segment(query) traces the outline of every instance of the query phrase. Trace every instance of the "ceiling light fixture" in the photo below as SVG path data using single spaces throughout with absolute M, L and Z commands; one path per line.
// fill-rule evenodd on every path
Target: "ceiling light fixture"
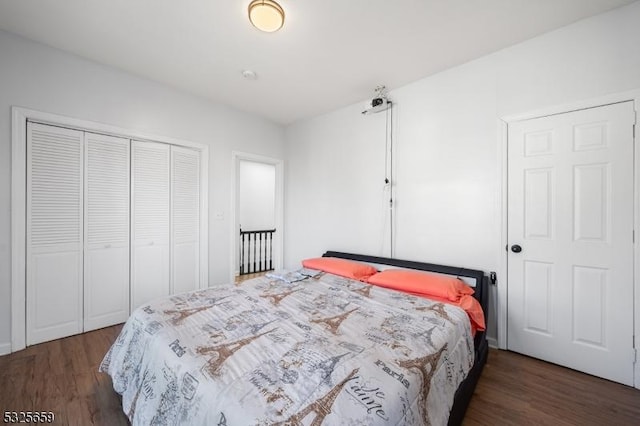
M 277 2 L 270 0 L 253 0 L 248 7 L 248 13 L 250 22 L 258 29 L 265 32 L 274 32 L 280 29 L 284 25 L 285 14 L 283 9 Z

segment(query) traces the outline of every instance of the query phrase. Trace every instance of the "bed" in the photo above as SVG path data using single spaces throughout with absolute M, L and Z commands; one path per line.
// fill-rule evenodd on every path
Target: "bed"
M 365 278 L 340 275 L 308 267 L 290 279 L 285 276 L 258 277 L 236 285 L 221 286 L 159 299 L 134 311 L 101 364 L 100 370 L 111 375 L 115 392 L 122 395 L 123 410 L 133 424 L 244 425 L 435 425 L 460 423 L 486 360 L 488 349 L 484 330 L 474 332 L 468 313 L 454 305 L 367 283 Z M 332 251 L 323 255 L 323 260 L 373 265 L 376 270 L 393 269 L 429 271 L 439 276 L 459 277 L 474 288 L 473 298 L 483 308 L 486 319 L 487 281 L 482 271 Z

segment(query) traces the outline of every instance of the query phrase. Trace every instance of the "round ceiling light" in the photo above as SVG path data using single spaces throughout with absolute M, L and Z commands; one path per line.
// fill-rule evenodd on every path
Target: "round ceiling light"
M 254 0 L 249 4 L 248 9 L 249 19 L 254 26 L 264 32 L 274 32 L 278 30 L 283 26 L 285 17 L 284 11 L 280 5 L 274 1 L 270 0 Z

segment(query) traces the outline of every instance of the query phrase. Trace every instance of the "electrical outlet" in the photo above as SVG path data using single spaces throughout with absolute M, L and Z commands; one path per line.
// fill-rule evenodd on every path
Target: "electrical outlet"
M 489 277 L 491 284 L 495 285 L 497 281 L 497 276 L 496 272 L 492 271 L 491 271 L 489 275 Z

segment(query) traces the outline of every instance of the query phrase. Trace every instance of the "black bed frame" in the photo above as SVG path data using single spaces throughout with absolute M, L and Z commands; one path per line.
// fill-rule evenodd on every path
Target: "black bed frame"
M 406 260 L 332 251 L 327 251 L 322 257 L 334 257 L 376 264 L 380 264 L 427 271 L 475 279 L 475 291 L 474 296 L 482 306 L 486 323 L 488 311 L 488 280 L 483 271 Z M 461 383 L 456 392 L 448 423 L 450 425 L 461 425 L 467 408 L 488 356 L 488 345 L 485 331 L 476 333 L 474 342 L 475 350 L 475 361 L 465 380 Z

